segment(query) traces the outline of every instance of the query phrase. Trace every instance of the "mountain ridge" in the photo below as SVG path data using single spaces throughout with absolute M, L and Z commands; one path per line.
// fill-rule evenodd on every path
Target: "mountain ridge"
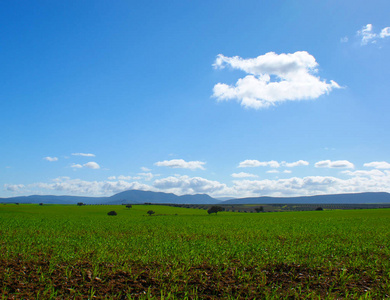
M 184 195 L 179 196 L 172 193 L 168 193 L 136 190 L 130 190 L 121 192 L 108 197 L 96 197 L 74 196 L 63 195 L 59 196 L 55 195 L 37 195 L 23 196 L 4 198 L 0 198 L 0 203 L 33 203 L 56 204 L 76 204 L 80 202 L 87 204 L 135 204 L 152 203 L 161 204 L 165 203 L 174 204 L 224 204 L 229 205 L 236 204 L 373 204 L 390 203 L 390 193 L 382 192 L 353 193 L 290 197 L 272 197 L 268 196 L 237 198 L 223 201 L 214 198 L 206 194 Z

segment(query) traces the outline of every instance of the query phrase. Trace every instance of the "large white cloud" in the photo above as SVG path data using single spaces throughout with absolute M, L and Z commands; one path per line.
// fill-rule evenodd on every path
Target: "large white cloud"
M 227 66 L 246 72 L 248 75 L 238 80 L 235 86 L 231 86 L 223 83 L 219 83 L 214 86 L 213 95 L 218 101 L 231 100 L 235 99 L 240 102 L 243 107 L 256 109 L 268 107 L 284 101 L 293 101 L 309 99 L 315 99 L 324 94 L 329 92 L 335 88 L 341 88 L 333 79 L 328 83 L 314 75 L 317 71 L 318 64 L 313 56 L 305 51 L 299 51 L 294 53 L 287 53 L 277 54 L 273 52 L 267 53 L 256 58 L 244 59 L 238 56 L 229 57 L 219 54 L 213 66 L 220 69 L 224 68 Z
M 205 162 L 197 161 L 188 161 L 188 162 L 182 159 L 174 159 L 172 160 L 168 160 L 157 162 L 156 161 L 155 165 L 161 167 L 180 168 L 189 169 L 193 170 L 196 169 L 200 169 L 204 170 L 205 168 L 202 166 L 205 165 Z
M 8 184 L 4 185 L 5 191 L 20 194 L 47 194 L 54 190 L 59 194 L 84 195 L 105 195 L 109 196 L 122 191 L 133 189 L 168 192 L 174 193 L 178 195 L 188 194 L 205 193 L 215 197 L 227 196 L 232 197 L 277 196 L 295 196 L 325 194 L 366 192 L 390 192 L 390 171 L 386 170 L 382 171 L 374 169 L 375 170 L 361 170 L 353 171 L 347 170 L 342 172 L 344 176 L 348 176 L 347 179 L 330 176 L 317 176 L 295 177 L 271 180 L 270 179 L 258 180 L 243 179 L 239 180 L 234 180 L 232 185 L 229 186 L 224 183 L 200 177 L 179 176 L 172 176 L 156 180 L 150 185 L 144 184 L 137 181 L 129 182 L 125 180 L 116 180 L 112 177 L 106 181 L 87 181 L 79 179 L 72 179 L 68 177 L 61 177 L 49 182 L 41 182 L 27 185 L 19 184 Z
M 155 180 L 154 184 L 153 184 L 155 188 L 165 191 L 180 194 L 191 194 L 204 193 L 211 194 L 222 190 L 227 188 L 226 184 L 221 183 L 217 181 L 213 181 L 203 178 L 199 177 L 179 176 L 172 176 L 166 178 Z
M 94 162 L 89 162 L 83 165 L 83 166 L 87 168 L 94 169 L 100 169 L 100 167 L 98 163 Z
M 267 167 L 276 168 L 280 167 L 280 166 L 279 162 L 273 160 L 271 161 L 266 161 L 264 162 L 256 160 L 246 160 L 241 162 L 240 162 L 238 167 L 240 168 L 249 167 Z
M 315 163 L 315 167 L 318 168 L 354 168 L 354 164 L 346 160 L 340 160 L 334 161 L 328 160 L 325 160 Z
M 368 24 L 364 26 L 363 26 L 361 30 L 357 31 L 357 35 L 361 37 L 361 45 L 366 45 L 370 43 L 376 43 L 378 39 L 383 39 L 390 36 L 390 27 L 386 27 L 381 30 L 380 33 L 374 33 L 372 24 Z
M 364 166 L 365 167 L 370 167 L 378 169 L 390 169 L 390 163 L 389 163 L 385 161 L 379 161 L 381 162 L 376 161 L 376 162 L 365 163 Z

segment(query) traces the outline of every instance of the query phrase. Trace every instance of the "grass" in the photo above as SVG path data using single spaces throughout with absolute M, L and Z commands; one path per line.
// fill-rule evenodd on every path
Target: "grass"
M 2 295 L 5 299 L 11 295 L 22 298 L 89 298 L 94 297 L 119 299 L 148 298 L 180 299 L 185 298 L 252 298 L 269 299 L 281 297 L 304 298 L 330 298 L 375 299 L 389 297 L 390 283 L 390 209 L 263 213 L 244 213 L 222 212 L 209 216 L 205 210 L 155 205 L 134 205 L 130 209 L 119 206 L 1 205 L 0 210 L 0 239 Z M 106 216 L 110 210 L 116 211 L 118 216 Z M 149 209 L 157 213 L 151 217 L 147 215 Z

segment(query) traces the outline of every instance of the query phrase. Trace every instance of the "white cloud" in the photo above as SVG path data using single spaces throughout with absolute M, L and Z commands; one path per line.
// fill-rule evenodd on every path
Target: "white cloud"
M 71 166 L 71 168 L 75 168 L 76 169 L 84 167 L 83 166 L 79 164 L 74 164 L 74 162 Z
M 258 177 L 258 175 L 248 173 L 242 172 L 238 173 L 235 173 L 231 174 L 232 177 L 237 178 L 241 178 L 254 177 Z
M 24 189 L 25 187 L 25 185 L 21 184 L 4 184 L 4 189 L 7 191 L 14 192 L 18 192 Z
M 280 167 L 280 165 L 277 161 L 273 161 L 263 162 L 256 160 L 246 160 L 241 162 L 240 162 L 238 167 L 240 168 L 249 167 L 267 167 L 276 168 Z
M 72 153 L 73 156 L 78 156 L 91 157 L 95 157 L 95 154 L 87 153 Z
M 221 54 L 218 55 L 213 66 L 216 68 L 222 69 L 228 66 L 246 72 L 248 75 L 238 80 L 235 86 L 230 86 L 223 83 L 219 83 L 214 86 L 213 95 L 219 101 L 230 100 L 235 99 L 240 102 L 243 107 L 256 109 L 268 107 L 284 101 L 293 101 L 309 99 L 315 99 L 335 88 L 341 88 L 333 79 L 329 83 L 313 75 L 317 70 L 318 64 L 313 56 L 305 51 L 298 51 L 298 52 L 279 55 L 273 52 L 267 53 L 256 58 L 244 59 L 238 56 L 232 57 L 227 57 Z
M 364 176 L 366 177 L 385 176 L 385 173 L 382 172 L 378 170 L 372 170 L 368 171 L 364 170 L 359 170 L 353 171 L 345 170 L 347 171 L 342 171 L 342 173 L 347 175 L 350 176 L 355 176 L 359 177 Z
M 357 35 L 362 37 L 361 38 L 361 45 L 366 45 L 369 43 L 376 43 L 378 39 L 383 39 L 390 36 L 390 27 L 387 27 L 383 28 L 379 34 L 373 32 L 373 26 L 372 24 L 368 24 L 361 29 L 362 30 L 357 31 Z
M 346 160 L 340 160 L 334 161 L 328 160 L 325 160 L 315 163 L 315 167 L 318 168 L 354 168 L 354 164 Z
M 44 157 L 43 159 L 50 162 L 58 161 L 58 158 L 56 157 Z
M 60 177 L 48 182 L 40 182 L 28 185 L 18 184 L 5 184 L 4 189 L 9 192 L 20 194 L 26 193 L 33 194 L 48 194 L 54 191 L 58 194 L 81 195 L 109 195 L 131 189 L 135 189 L 153 191 L 170 192 L 179 195 L 187 194 L 206 193 L 212 196 L 217 197 L 227 196 L 232 197 L 275 196 L 297 196 L 327 194 L 346 193 L 369 192 L 390 192 L 390 170 L 386 170 L 382 171 L 374 169 L 375 170 L 342 171 L 343 175 L 347 175 L 348 179 L 326 176 L 290 177 L 292 178 L 269 180 L 271 179 L 257 180 L 244 179 L 238 180 L 233 180 L 233 184 L 229 186 L 218 181 L 209 180 L 201 177 L 177 176 L 172 176 L 156 180 L 150 185 L 144 184 L 137 181 L 130 182 L 123 180 L 87 181 L 79 179 L 71 179 L 68 177 Z
M 364 167 L 370 167 L 378 169 L 390 169 L 390 163 L 389 163 L 385 161 L 380 161 L 382 162 L 374 162 L 366 163 L 365 162 Z
M 153 185 L 156 188 L 163 191 L 168 192 L 179 194 L 191 194 L 204 193 L 211 194 L 216 192 L 227 188 L 227 186 L 217 181 L 212 181 L 204 178 L 198 177 L 192 177 L 185 176 L 175 177 L 171 176 L 166 178 L 160 179 L 155 181 Z
M 282 162 L 282 165 L 286 167 L 290 167 L 291 169 L 291 167 L 304 166 L 308 166 L 309 164 L 309 162 L 302 160 L 298 160 L 300 161 L 292 162 L 293 163 Z
M 152 170 L 150 169 L 145 167 L 141 167 L 141 170 L 144 172 L 149 172 Z
M 100 167 L 98 163 L 94 162 L 88 162 L 88 163 L 81 165 L 82 164 L 77 164 L 73 163 L 71 166 L 71 168 L 78 169 L 80 169 L 84 167 L 86 168 L 93 169 L 100 169 Z
M 87 168 L 94 169 L 100 169 L 99 163 L 98 165 L 96 162 L 89 162 L 83 165 L 83 166 Z
M 106 179 L 110 180 L 116 180 L 116 176 L 111 176 Z
M 390 36 L 390 27 L 385 27 L 387 28 L 383 28 L 381 31 L 380 36 L 379 34 L 380 38 L 385 38 Z
M 348 38 L 346 35 L 345 37 L 341 38 L 340 41 L 342 43 L 347 43 L 349 39 Z
M 185 160 L 181 159 L 174 159 L 168 161 L 168 160 L 157 162 L 156 161 L 155 165 L 161 167 L 180 168 L 189 169 L 193 170 L 196 169 L 200 169 L 204 170 L 206 169 L 202 166 L 206 163 L 205 162 L 197 161 L 192 161 L 186 162 Z
M 284 169 L 283 173 L 289 174 L 293 172 L 290 170 L 285 170 Z

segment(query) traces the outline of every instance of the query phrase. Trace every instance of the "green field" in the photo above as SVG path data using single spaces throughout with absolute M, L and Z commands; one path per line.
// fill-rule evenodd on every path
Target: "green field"
M 9 204 L 0 206 L 0 276 L 1 296 L 5 299 L 11 298 L 20 299 L 108 298 L 117 299 L 159 298 L 166 299 L 216 299 L 220 298 L 243 299 L 303 298 L 314 299 L 338 298 L 359 299 L 380 299 L 390 297 L 390 209 L 314 211 L 299 212 L 255 213 L 222 212 L 208 215 L 206 210 L 156 205 L 134 205 L 129 209 L 123 206 L 99 206 L 21 205 Z M 107 211 L 116 210 L 118 216 L 108 216 Z M 156 214 L 147 216 L 147 210 L 154 210 Z

